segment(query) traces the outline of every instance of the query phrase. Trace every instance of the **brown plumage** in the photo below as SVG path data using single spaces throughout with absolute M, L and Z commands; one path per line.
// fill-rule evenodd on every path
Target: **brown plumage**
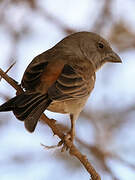
M 57 44 L 52 48 L 48 50 L 34 58 L 25 71 L 22 80 L 21 84 L 25 91 L 24 93 L 17 96 L 0 106 L 0 111 L 12 111 L 18 119 L 25 122 L 25 126 L 28 131 L 33 132 L 40 117 L 43 112 L 47 109 L 54 112 L 65 113 L 69 113 L 71 120 L 71 139 L 73 140 L 75 132 L 75 122 L 83 108 L 90 94 L 94 87 L 95 81 L 95 73 L 104 63 L 109 62 L 121 62 L 120 58 L 111 48 L 107 41 L 98 35 L 94 33 L 88 32 L 79 32 L 69 36 L 65 38 Z

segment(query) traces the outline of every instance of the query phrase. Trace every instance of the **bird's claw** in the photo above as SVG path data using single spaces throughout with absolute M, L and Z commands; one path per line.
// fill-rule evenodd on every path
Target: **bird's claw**
M 43 144 L 41 144 L 44 148 L 48 149 L 52 149 L 62 146 L 61 152 L 68 151 L 70 147 L 71 145 L 72 147 L 73 142 L 73 138 L 71 132 L 69 132 L 65 135 L 64 136 L 60 142 L 56 145 L 51 146 L 47 146 Z M 67 145 L 67 141 L 70 141 L 70 146 Z
M 64 137 L 58 144 L 58 146 L 62 146 L 61 152 L 64 152 L 66 149 L 66 152 L 69 148 L 68 144 L 67 146 L 67 141 L 70 141 L 71 146 L 73 143 L 73 141 L 71 133 L 69 133 L 71 132 L 67 133 Z

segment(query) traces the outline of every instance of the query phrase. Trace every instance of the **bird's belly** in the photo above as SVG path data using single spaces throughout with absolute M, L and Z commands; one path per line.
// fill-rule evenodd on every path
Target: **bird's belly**
M 47 109 L 48 110 L 49 110 L 53 112 L 63 113 L 74 114 L 76 112 L 81 112 L 88 98 L 88 96 L 78 99 L 64 100 L 66 101 L 62 100 L 64 101 L 54 101 L 51 103 Z
M 54 101 L 49 105 L 50 106 L 46 109 L 52 111 L 52 112 L 65 113 L 69 113 L 67 112 L 66 111 L 66 106 L 65 101 Z

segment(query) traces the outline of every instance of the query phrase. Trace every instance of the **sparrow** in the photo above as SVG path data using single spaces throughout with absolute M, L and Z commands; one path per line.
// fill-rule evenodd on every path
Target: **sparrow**
M 66 37 L 50 49 L 35 57 L 25 70 L 21 83 L 21 85 L 24 90 L 22 94 L 17 95 L 11 99 L 0 106 L 0 112 L 5 111 L 13 111 L 14 115 L 21 121 L 24 121 L 25 127 L 29 132 L 33 132 L 41 115 L 46 109 L 52 111 L 52 112 L 65 113 L 70 115 L 71 123 L 71 128 L 69 133 L 72 141 L 74 140 L 75 134 L 75 123 L 94 87 L 96 79 L 96 72 L 101 66 L 107 62 L 118 63 L 122 63 L 121 59 L 112 49 L 107 41 L 99 35 L 95 33 L 91 32 L 77 32 Z

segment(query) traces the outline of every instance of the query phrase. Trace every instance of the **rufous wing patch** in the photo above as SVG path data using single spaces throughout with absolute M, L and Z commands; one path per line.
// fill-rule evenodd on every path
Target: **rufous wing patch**
M 52 86 L 53 83 L 57 80 L 60 75 L 62 71 L 64 66 L 64 62 L 61 60 L 57 61 L 53 62 L 55 61 L 53 61 L 49 63 L 48 64 L 44 72 L 42 73 L 40 81 L 46 84 L 46 87 L 47 89 Z

